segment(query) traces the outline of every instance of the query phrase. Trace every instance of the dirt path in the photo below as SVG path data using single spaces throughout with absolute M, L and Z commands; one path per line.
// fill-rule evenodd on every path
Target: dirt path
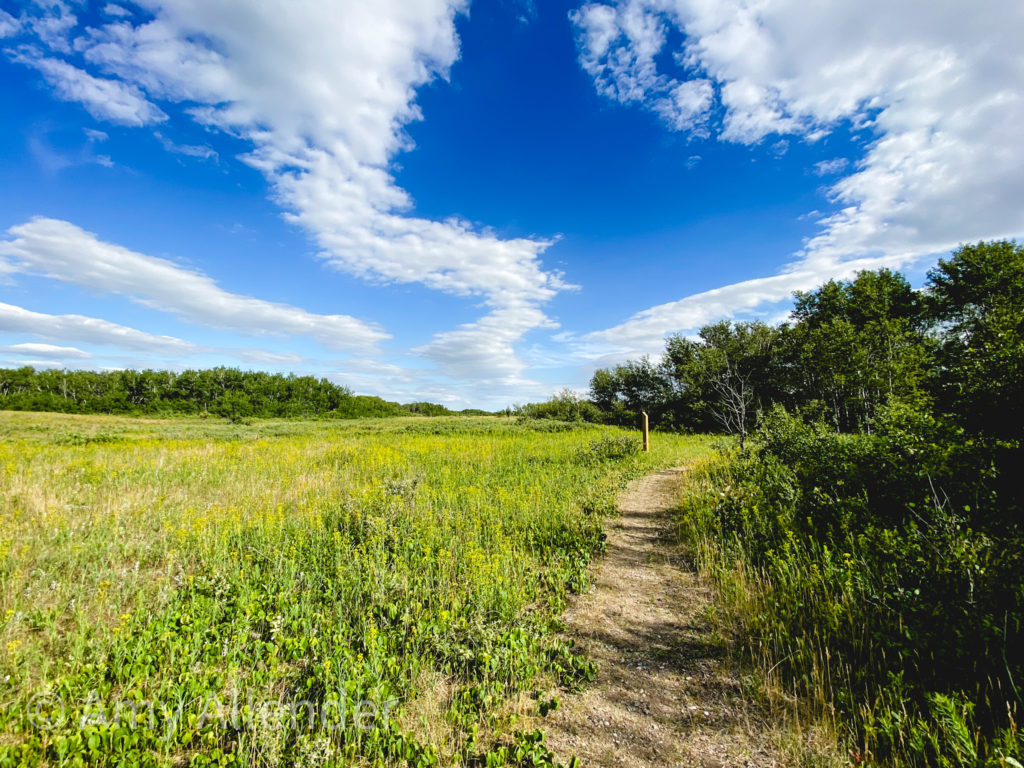
M 770 728 L 741 696 L 739 682 L 730 676 L 724 657 L 724 646 L 703 619 L 710 597 L 667 536 L 668 512 L 676 502 L 683 469 L 671 469 L 634 481 L 620 498 L 621 517 L 610 521 L 606 556 L 597 564 L 594 589 L 580 598 L 566 613 L 568 632 L 598 666 L 598 679 L 580 695 L 563 695 L 560 708 L 545 718 L 548 745 L 565 764 L 572 755 L 578 755 L 584 768 L 592 766 L 694 766 L 710 768 L 721 766 L 776 766 L 781 764 L 771 748 Z

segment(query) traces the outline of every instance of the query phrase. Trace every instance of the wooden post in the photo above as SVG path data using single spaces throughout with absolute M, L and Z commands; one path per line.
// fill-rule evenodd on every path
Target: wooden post
M 642 412 L 642 435 L 643 445 L 642 450 L 645 452 L 650 452 L 649 418 L 647 412 Z

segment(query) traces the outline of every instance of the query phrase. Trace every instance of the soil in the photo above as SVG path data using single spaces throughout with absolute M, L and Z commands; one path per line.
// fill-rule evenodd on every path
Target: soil
M 566 613 L 567 633 L 598 666 L 597 680 L 579 694 L 561 694 L 559 708 L 548 715 L 543 725 L 549 747 L 564 765 L 577 755 L 583 767 L 695 766 L 701 768 L 732 766 L 772 767 L 786 764 L 775 747 L 778 738 L 767 713 L 743 696 L 739 679 L 726 653 L 727 646 L 705 618 L 711 604 L 711 593 L 689 566 L 683 552 L 670 539 L 670 512 L 677 502 L 685 468 L 662 471 L 634 482 L 620 495 L 620 517 L 610 520 L 606 555 L 596 564 L 593 589 L 579 598 Z

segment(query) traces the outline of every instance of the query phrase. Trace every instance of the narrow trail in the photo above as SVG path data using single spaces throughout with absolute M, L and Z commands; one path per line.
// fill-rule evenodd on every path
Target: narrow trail
M 711 598 L 669 537 L 669 512 L 676 503 L 684 468 L 663 471 L 633 482 L 619 498 L 621 516 L 610 521 L 606 554 L 596 565 L 594 589 L 580 597 L 566 613 L 567 632 L 598 666 L 597 681 L 578 695 L 563 695 L 560 708 L 545 719 L 548 746 L 565 764 L 572 755 L 578 755 L 584 768 L 595 766 L 681 766 L 705 768 L 728 766 L 775 767 L 783 764 L 773 748 L 774 739 L 768 719 L 742 697 L 739 682 L 729 672 L 723 645 L 703 618 Z

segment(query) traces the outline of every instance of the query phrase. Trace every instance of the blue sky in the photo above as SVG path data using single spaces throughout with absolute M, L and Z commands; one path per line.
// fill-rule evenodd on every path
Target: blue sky
M 878 265 L 903 269 L 918 284 L 934 259 L 962 242 L 1024 235 L 1024 53 L 1024 9 L 1016 3 L 842 2 L 802 4 L 779 0 L 625 0 L 594 3 L 434 0 L 146 0 L 139 2 L 0 1 L 0 364 L 86 368 L 235 366 L 322 375 L 370 395 L 493 408 L 543 398 L 563 387 L 583 390 L 594 367 L 661 350 L 664 338 L 721 318 L 784 318 L 792 292 Z

